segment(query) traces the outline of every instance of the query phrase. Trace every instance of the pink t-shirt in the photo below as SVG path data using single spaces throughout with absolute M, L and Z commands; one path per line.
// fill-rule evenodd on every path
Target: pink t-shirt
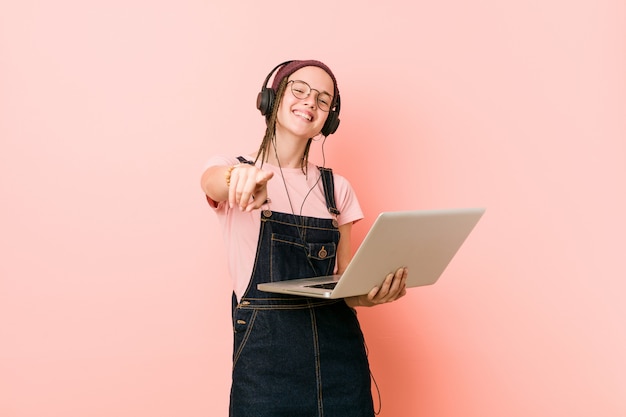
M 309 163 L 306 177 L 300 168 L 290 169 L 279 167 L 264 163 L 262 169 L 274 172 L 273 178 L 267 184 L 269 202 L 261 208 L 310 217 L 329 218 L 335 217 L 327 210 L 319 169 L 314 165 Z M 255 259 L 260 228 L 260 209 L 249 212 L 243 212 L 237 207 L 230 209 L 227 202 L 216 202 L 209 200 L 210 205 L 214 208 L 220 222 L 228 256 L 229 271 L 233 282 L 233 288 L 238 300 L 242 297 L 249 284 Z M 334 172 L 335 201 L 340 214 L 336 216 L 339 226 L 362 219 L 363 214 L 353 189 L 345 178 Z M 206 163 L 205 168 L 220 165 L 230 166 L 239 163 L 236 157 L 219 155 L 213 157 Z

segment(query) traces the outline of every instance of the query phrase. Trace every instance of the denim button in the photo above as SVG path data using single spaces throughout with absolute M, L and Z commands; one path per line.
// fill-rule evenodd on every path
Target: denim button
M 270 218 L 272 214 L 271 210 L 267 209 L 268 210 L 263 210 L 263 214 L 264 216 Z
M 328 254 L 323 245 L 322 247 L 318 253 L 318 257 L 321 259 L 325 259 Z

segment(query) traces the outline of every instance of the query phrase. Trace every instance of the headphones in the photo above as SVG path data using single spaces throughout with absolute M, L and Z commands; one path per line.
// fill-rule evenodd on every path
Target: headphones
M 294 61 L 285 61 L 272 69 L 265 79 L 263 86 L 257 97 L 256 105 L 260 112 L 268 119 L 272 112 L 276 93 L 272 88 L 267 87 L 269 80 L 277 69 Z M 340 108 L 340 96 L 338 90 L 334 105 L 329 111 L 327 119 L 320 132 L 323 136 L 327 136 L 336 132 L 340 122 L 339 116 Z

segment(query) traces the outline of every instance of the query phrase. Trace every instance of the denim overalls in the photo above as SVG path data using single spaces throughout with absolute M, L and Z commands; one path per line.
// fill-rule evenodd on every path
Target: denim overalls
M 230 417 L 370 417 L 374 415 L 371 393 L 370 373 L 362 334 L 355 312 L 342 300 L 329 300 L 262 292 L 257 290 L 257 283 L 332 274 L 334 267 L 339 234 L 336 220 L 308 217 L 266 210 L 261 211 L 261 222 L 257 253 L 249 286 L 239 303 L 233 294 L 233 326 L 234 330 L 233 375 L 230 403 Z M 338 214 L 334 201 L 333 178 L 331 169 L 321 168 L 327 207 L 331 213 Z

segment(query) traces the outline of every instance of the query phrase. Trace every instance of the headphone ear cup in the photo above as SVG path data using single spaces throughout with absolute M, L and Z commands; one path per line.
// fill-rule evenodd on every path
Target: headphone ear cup
M 324 136 L 328 136 L 335 133 L 338 128 L 340 121 L 337 111 L 331 111 L 328 115 L 327 119 L 324 125 L 321 130 L 321 134 Z
M 273 104 L 275 95 L 275 93 L 272 88 L 263 87 L 259 93 L 257 97 L 257 108 L 261 113 L 263 115 L 267 117 L 271 114 Z

